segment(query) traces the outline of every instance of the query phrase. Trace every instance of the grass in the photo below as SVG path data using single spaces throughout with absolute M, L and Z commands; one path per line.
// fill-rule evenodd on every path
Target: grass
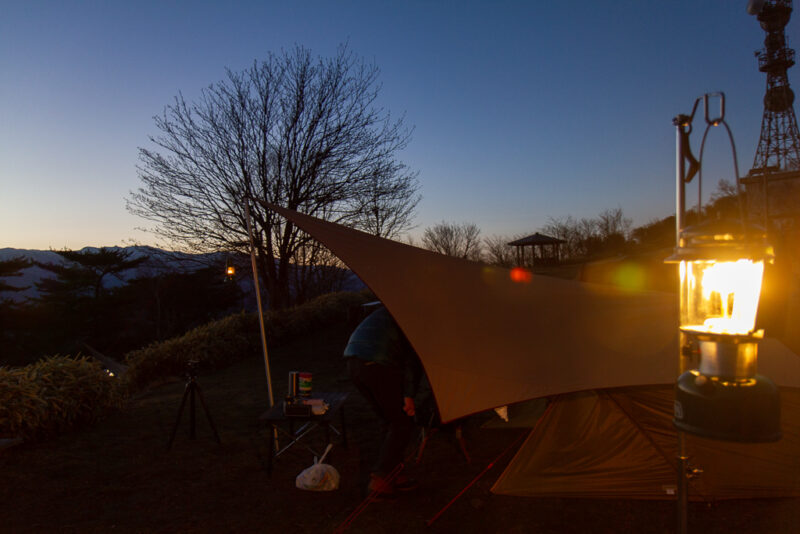
M 341 489 L 326 494 L 296 490 L 293 478 L 313 461 L 310 453 L 296 446 L 277 459 L 272 477 L 266 475 L 267 433 L 258 424 L 258 415 L 268 407 L 263 361 L 250 357 L 222 371 L 200 371 L 199 381 L 223 443 L 218 446 L 198 405 L 196 441 L 188 438 L 187 409 L 171 451 L 165 450 L 185 386 L 182 380 L 164 384 L 135 396 L 125 410 L 92 426 L 70 432 L 52 440 L 20 445 L 0 452 L 0 533 L 201 532 L 332 532 L 363 499 L 362 489 L 379 439 L 376 419 L 348 382 L 343 380 L 341 353 L 350 330 L 344 325 L 326 328 L 277 348 L 270 355 L 277 399 L 285 392 L 285 376 L 291 369 L 314 372 L 314 389 L 352 391 L 346 407 L 350 448 L 334 447 L 329 460 L 342 474 Z M 348 532 L 390 533 L 399 532 L 559 532 L 674 532 L 675 502 L 649 501 L 515 498 L 490 494 L 489 489 L 509 459 L 510 453 L 458 499 L 430 528 L 424 525 L 525 430 L 492 430 L 479 428 L 488 413 L 468 419 L 465 432 L 472 463 L 467 464 L 445 432 L 438 433 L 429 444 L 419 465 L 409 466 L 422 485 L 419 491 L 393 502 L 372 504 L 357 518 Z M 692 532 L 800 532 L 800 502 L 796 499 L 722 502 L 712 505 L 690 503 L 689 525 Z M 311 439 L 322 446 L 322 432 Z

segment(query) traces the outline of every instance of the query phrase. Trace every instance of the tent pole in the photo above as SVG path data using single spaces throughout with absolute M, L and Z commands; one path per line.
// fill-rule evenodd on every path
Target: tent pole
M 249 239 L 251 264 L 253 275 L 256 298 L 259 316 L 259 323 L 265 368 L 268 390 L 269 403 L 270 409 L 274 404 L 270 367 L 267 344 L 261 295 L 255 254 L 255 250 L 249 203 L 249 199 L 245 198 L 245 215 L 247 226 Z

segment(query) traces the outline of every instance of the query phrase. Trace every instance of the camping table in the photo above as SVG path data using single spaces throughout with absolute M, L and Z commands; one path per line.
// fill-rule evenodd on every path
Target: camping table
M 288 416 L 284 414 L 282 402 L 276 404 L 260 416 L 259 420 L 267 424 L 274 430 L 269 437 L 269 450 L 267 470 L 271 476 L 273 459 L 278 456 L 298 442 L 313 454 L 318 457 L 322 455 L 301 440 L 313 430 L 318 427 L 322 427 L 325 432 L 326 443 L 330 442 L 330 430 L 341 436 L 343 445 L 347 448 L 347 443 L 344 406 L 342 406 L 350 393 L 344 392 L 315 392 L 310 398 L 321 399 L 329 405 L 327 412 L 321 415 L 299 416 Z M 289 443 L 275 451 L 276 441 L 273 436 L 275 432 L 282 434 L 290 439 Z M 339 416 L 341 431 L 334 426 L 333 421 L 338 412 Z M 295 429 L 295 424 L 300 424 L 299 428 Z

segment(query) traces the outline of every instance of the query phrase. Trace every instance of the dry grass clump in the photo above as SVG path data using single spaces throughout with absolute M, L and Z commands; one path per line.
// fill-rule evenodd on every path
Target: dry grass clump
M 125 389 L 118 379 L 106 372 L 99 363 L 85 356 L 72 357 L 59 355 L 46 358 L 21 368 L 0 367 L 0 437 L 29 439 L 53 435 L 74 426 L 91 422 L 112 410 L 122 406 L 126 397 Z

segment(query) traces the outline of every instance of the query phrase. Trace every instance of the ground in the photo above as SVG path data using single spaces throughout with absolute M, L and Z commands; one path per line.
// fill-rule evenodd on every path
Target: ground
M 191 532 L 334 532 L 363 500 L 362 490 L 377 444 L 377 421 L 344 376 L 340 355 L 348 335 L 345 327 L 334 327 L 272 351 L 270 356 L 276 396 L 285 394 L 285 377 L 290 370 L 313 371 L 315 390 L 353 391 L 345 406 L 350 447 L 335 446 L 328 460 L 341 472 L 341 489 L 327 493 L 305 492 L 294 488 L 295 475 L 314 461 L 307 450 L 295 447 L 277 459 L 272 477 L 266 473 L 267 433 L 257 422 L 268 401 L 263 361 L 254 357 L 217 373 L 200 373 L 199 382 L 223 443 L 218 446 L 198 405 L 196 441 L 188 438 L 188 409 L 170 452 L 165 450 L 185 386 L 182 380 L 165 383 L 134 398 L 123 412 L 51 440 L 0 450 L 0 532 L 26 533 Z M 449 432 L 439 432 L 430 441 L 418 465 L 411 459 L 409 470 L 421 483 L 420 489 L 393 502 L 371 503 L 351 524 L 347 532 L 392 533 L 408 532 L 525 533 L 675 532 L 675 501 L 539 499 L 493 495 L 489 490 L 517 447 L 499 458 L 526 430 L 480 428 L 490 414 L 479 414 L 466 421 L 465 436 L 472 462 L 466 463 Z M 711 505 L 690 503 L 689 532 L 800 532 L 800 503 L 798 499 L 725 501 Z M 428 527 L 425 523 L 436 515 L 481 473 L 485 473 Z M 322 446 L 322 432 L 310 438 Z

